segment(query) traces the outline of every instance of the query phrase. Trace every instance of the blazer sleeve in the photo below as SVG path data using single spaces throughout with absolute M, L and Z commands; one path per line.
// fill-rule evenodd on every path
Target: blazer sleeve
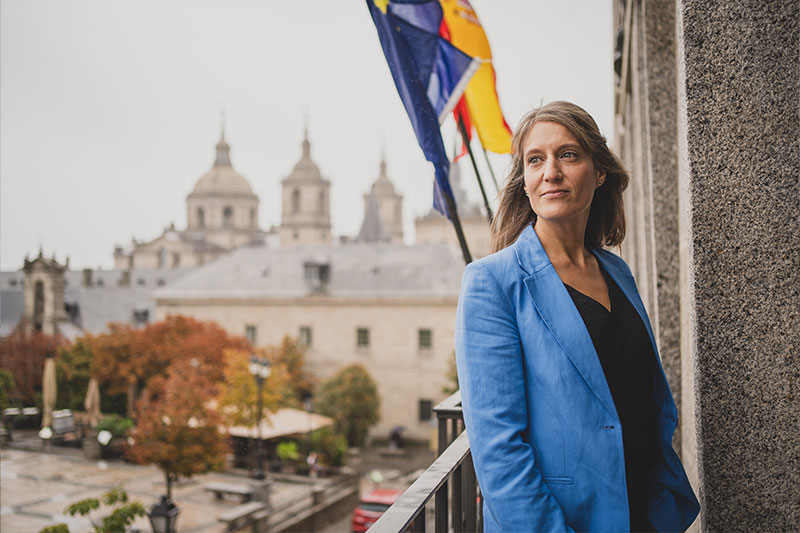
M 535 461 L 533 449 L 522 437 L 527 434 L 527 401 L 520 340 L 514 307 L 496 279 L 483 263 L 472 263 L 465 269 L 458 306 L 455 339 L 457 367 L 465 422 L 477 476 L 488 509 L 495 522 L 505 531 L 573 531 L 566 523 L 563 511 L 545 483 Z

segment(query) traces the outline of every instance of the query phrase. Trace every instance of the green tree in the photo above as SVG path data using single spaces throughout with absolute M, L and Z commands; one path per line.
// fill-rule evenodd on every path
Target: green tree
M 295 407 L 303 407 L 301 403 L 302 399 L 311 395 L 314 387 L 313 381 L 305 367 L 305 347 L 293 338 L 286 336 L 278 346 L 269 348 L 271 359 L 284 366 L 289 377 L 288 386 L 285 390 L 286 394 L 284 399 L 286 404 Z
M 457 366 L 455 356 L 455 352 L 453 352 L 453 356 L 449 362 L 447 374 L 446 373 L 447 385 L 441 390 L 445 393 L 451 395 L 458 391 L 459 389 Z
M 365 368 L 357 363 L 343 369 L 322 385 L 317 396 L 317 403 L 321 413 L 331 417 L 336 421 L 336 430 L 345 436 L 350 446 L 362 446 L 370 429 L 379 419 L 379 411 L 380 403 L 375 382 Z
M 71 516 L 79 515 L 88 517 L 96 533 L 125 533 L 128 526 L 134 522 L 137 517 L 146 515 L 146 511 L 143 505 L 137 501 L 129 501 L 128 493 L 120 486 L 112 489 L 102 496 L 102 501 L 96 498 L 89 498 L 73 503 L 66 508 L 65 512 Z M 99 523 L 91 516 L 91 512 L 100 508 L 101 504 L 113 508 L 111 513 L 101 519 Z M 69 533 L 69 528 L 63 523 L 41 529 L 40 533 Z
M 58 389 L 57 404 L 58 409 L 68 409 L 82 411 L 91 374 L 93 361 L 92 346 L 92 338 L 89 334 L 75 340 L 72 344 L 61 347 L 56 363 Z
M 9 393 L 14 387 L 14 379 L 11 373 L 3 369 L 0 369 L 0 411 L 8 407 L 9 401 Z

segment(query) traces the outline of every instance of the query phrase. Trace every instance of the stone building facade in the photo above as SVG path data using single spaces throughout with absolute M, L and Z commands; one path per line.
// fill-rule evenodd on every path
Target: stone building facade
M 800 12 L 796 1 L 728 2 L 621 0 L 614 2 L 617 33 L 616 141 L 633 178 L 626 197 L 629 233 L 621 248 L 635 275 L 653 324 L 662 360 L 680 411 L 679 437 L 674 441 L 701 501 L 701 516 L 692 529 L 707 531 L 793 531 L 800 527 L 800 451 L 797 419 L 800 414 L 800 216 L 800 60 Z
M 153 293 L 159 319 L 169 314 L 184 314 L 203 320 L 213 320 L 232 333 L 245 336 L 257 345 L 276 345 L 287 335 L 299 338 L 307 346 L 306 364 L 316 379 L 323 381 L 348 364 L 361 363 L 376 380 L 381 401 L 381 419 L 372 434 L 384 436 L 397 425 L 404 425 L 410 438 L 429 439 L 434 429 L 431 408 L 446 397 L 445 387 L 454 385 L 447 380 L 454 357 L 453 341 L 455 314 L 463 264 L 457 251 L 445 244 L 409 246 L 368 243 L 331 247 L 323 246 L 293 247 L 286 249 L 242 248 L 209 265 L 199 268 Z

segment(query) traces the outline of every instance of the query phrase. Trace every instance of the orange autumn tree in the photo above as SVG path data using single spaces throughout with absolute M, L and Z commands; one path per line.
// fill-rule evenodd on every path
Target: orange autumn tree
M 171 499 L 171 486 L 178 478 L 224 468 L 229 446 L 227 436 L 224 431 L 225 423 L 221 414 L 208 402 L 217 392 L 218 383 L 209 377 L 215 374 L 199 359 L 173 361 L 166 376 L 152 376 L 137 405 L 136 411 L 137 425 L 131 433 L 132 443 L 128 450 L 128 457 L 137 462 L 145 464 L 155 464 L 165 474 L 167 495 Z
M 212 383 L 219 383 L 224 377 L 225 361 L 222 353 L 227 349 L 248 350 L 250 345 L 244 338 L 230 335 L 216 323 L 199 321 L 189 317 L 174 315 L 140 329 L 116 324 L 109 325 L 109 333 L 96 336 L 92 339 L 93 367 L 99 380 L 108 384 L 110 394 L 128 392 L 128 412 L 132 414 L 138 391 L 147 387 L 150 380 L 156 376 L 165 376 L 173 364 L 192 361 L 205 373 L 205 377 Z

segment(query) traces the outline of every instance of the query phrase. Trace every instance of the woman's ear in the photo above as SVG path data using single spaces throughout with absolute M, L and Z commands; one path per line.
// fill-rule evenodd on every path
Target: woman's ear
M 605 181 L 606 176 L 606 172 L 602 170 L 598 170 L 597 173 L 597 177 L 596 188 L 602 186 Z

